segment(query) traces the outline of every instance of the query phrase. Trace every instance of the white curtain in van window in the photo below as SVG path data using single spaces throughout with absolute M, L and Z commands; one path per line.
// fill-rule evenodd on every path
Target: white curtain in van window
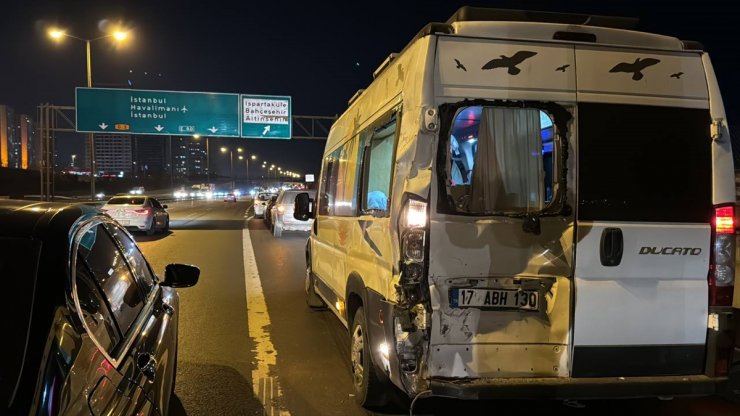
M 469 211 L 476 212 L 527 211 L 543 209 L 544 177 L 539 109 L 532 109 L 495 107 L 483 109 L 480 122 L 478 147 L 475 159 L 471 188 L 471 198 Z

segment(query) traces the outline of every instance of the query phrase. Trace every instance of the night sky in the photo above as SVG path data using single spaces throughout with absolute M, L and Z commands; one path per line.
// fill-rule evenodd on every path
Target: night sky
M 390 53 L 400 51 L 419 29 L 431 21 L 444 21 L 462 5 L 630 16 L 641 18 L 640 29 L 702 42 L 711 55 L 731 124 L 740 124 L 740 5 L 731 5 L 732 1 L 666 2 L 624 0 L 620 1 L 397 1 L 290 2 L 282 1 L 127 1 L 30 1 L 11 0 L 2 2 L 0 31 L 0 102 L 35 117 L 37 104 L 44 102 L 65 105 L 74 104 L 74 86 L 85 86 L 85 44 L 71 39 L 57 45 L 46 36 L 48 26 L 57 25 L 77 36 L 92 38 L 104 35 L 100 29 L 119 22 L 131 29 L 132 39 L 123 47 L 115 47 L 105 39 L 92 44 L 93 86 L 127 87 L 130 79 L 134 88 L 281 95 L 293 96 L 293 114 L 337 116 L 347 107 L 347 101 L 358 89 L 366 87 L 372 80 L 372 72 Z M 252 153 L 286 168 L 308 173 L 317 171 L 324 142 L 300 140 L 259 142 L 243 139 L 223 139 L 223 143 L 248 144 Z M 82 153 L 82 137 L 71 137 L 58 144 L 60 159 L 65 165 L 70 153 Z M 212 163 L 229 163 L 225 158 L 215 158 Z

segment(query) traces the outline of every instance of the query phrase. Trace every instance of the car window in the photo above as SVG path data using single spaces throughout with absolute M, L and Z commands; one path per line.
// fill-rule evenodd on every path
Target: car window
M 102 225 L 98 225 L 85 232 L 80 241 L 78 252 L 89 268 L 96 282 L 101 288 L 107 299 L 114 316 L 122 333 L 127 334 L 134 321 L 143 307 L 143 297 L 131 271 L 124 260 L 124 255 Z
M 145 297 L 147 296 L 155 284 L 156 279 L 143 255 L 133 240 L 120 227 L 110 224 L 107 227 L 113 236 L 120 242 L 127 260 L 130 266 L 133 270 L 136 278 L 139 282 Z
M 111 352 L 121 339 L 121 337 L 108 305 L 105 298 L 96 284 L 92 275 L 87 267 L 83 258 L 78 256 L 75 272 L 76 289 L 80 307 L 80 311 L 90 336 L 94 338 L 106 351 Z

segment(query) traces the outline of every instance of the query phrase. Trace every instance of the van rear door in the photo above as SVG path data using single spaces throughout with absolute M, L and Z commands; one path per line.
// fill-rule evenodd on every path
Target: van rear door
M 708 108 L 684 108 L 675 106 L 587 103 L 578 104 L 578 197 L 576 247 L 573 377 L 703 374 L 708 312 L 708 277 L 710 257 L 712 198 L 712 154 L 709 134 L 710 116 Z

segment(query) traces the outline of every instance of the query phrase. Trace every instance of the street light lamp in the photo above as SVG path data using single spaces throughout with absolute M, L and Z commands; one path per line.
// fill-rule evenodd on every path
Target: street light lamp
M 230 175 L 232 179 L 232 189 L 236 188 L 235 187 L 235 181 L 233 165 L 233 148 L 222 147 L 221 146 L 220 151 L 225 154 L 228 151 L 230 155 Z M 244 150 L 240 147 L 236 149 L 238 153 L 240 153 Z M 243 156 L 239 156 L 240 160 Z
M 120 42 L 124 41 L 127 37 L 127 32 L 120 30 L 118 30 L 113 33 L 93 39 L 86 39 L 71 35 L 62 30 L 55 28 L 51 28 L 48 33 L 51 38 L 57 41 L 61 41 L 62 38 L 66 37 L 85 42 L 86 48 L 87 88 L 92 87 L 91 51 L 91 42 L 112 37 L 117 41 Z M 95 151 L 95 145 L 93 133 L 88 133 L 88 141 L 90 149 L 90 167 L 91 199 L 95 201 L 95 174 L 96 170 Z
M 71 157 L 71 167 L 75 167 L 75 160 L 77 155 L 76 154 L 72 154 Z
M 246 174 L 247 186 L 249 186 L 250 179 L 249 176 L 249 160 L 256 160 L 257 156 L 256 155 L 252 155 L 249 157 L 239 155 L 239 160 L 245 160 L 246 168 Z M 241 149 L 237 149 L 240 151 L 241 153 Z

